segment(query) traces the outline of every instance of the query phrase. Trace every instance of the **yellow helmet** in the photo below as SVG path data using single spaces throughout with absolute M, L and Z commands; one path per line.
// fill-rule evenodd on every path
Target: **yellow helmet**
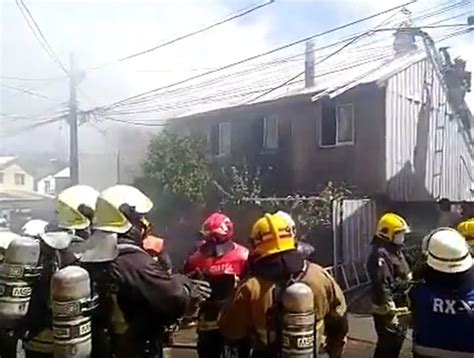
M 266 214 L 253 225 L 251 233 L 251 241 L 254 248 L 253 254 L 259 259 L 277 253 L 295 249 L 296 248 L 294 232 L 283 216 L 276 214 Z
M 84 185 L 75 185 L 64 190 L 58 195 L 57 202 L 57 214 L 58 226 L 62 228 L 77 230 L 85 229 L 91 225 L 91 221 L 93 217 L 97 199 L 99 194 L 94 188 Z
M 394 213 L 388 213 L 383 215 L 380 219 L 378 223 L 376 232 L 376 236 L 387 241 L 392 242 L 394 241 L 397 234 L 405 234 L 410 232 L 410 229 L 405 219 L 402 217 Z
M 125 233 L 130 230 L 132 224 L 122 211 L 122 207 L 125 203 L 134 209 L 138 213 L 143 215 L 149 212 L 153 206 L 152 202 L 146 195 L 136 188 L 128 185 L 115 185 L 103 191 L 97 200 L 96 210 L 94 224 L 94 228 L 99 230 L 121 234 Z
M 474 219 L 469 219 L 460 223 L 457 227 L 457 231 L 461 233 L 465 238 L 468 244 L 474 249 Z

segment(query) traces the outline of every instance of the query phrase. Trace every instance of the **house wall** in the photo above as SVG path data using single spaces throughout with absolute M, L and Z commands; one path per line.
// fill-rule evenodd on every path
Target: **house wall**
M 37 182 L 37 192 L 41 194 L 50 195 L 55 195 L 56 179 L 52 176 L 50 175 L 42 179 Z M 49 181 L 49 190 L 47 184 Z
M 387 192 L 390 199 L 398 201 L 422 201 L 445 197 L 455 201 L 472 200 L 470 186 L 473 180 L 472 167 L 472 146 L 467 141 L 467 133 L 460 120 L 453 115 L 453 110 L 447 101 L 446 93 L 438 76 L 429 60 L 421 60 L 387 80 L 386 93 L 386 168 Z
M 336 104 L 354 104 L 354 144 L 325 148 L 321 147 L 320 140 L 321 100 L 313 104 L 309 95 L 288 98 L 256 105 L 219 110 L 185 119 L 185 124 L 180 122 L 182 126 L 206 135 L 212 126 L 224 121 L 231 121 L 231 152 L 229 157 L 215 158 L 217 163 L 238 163 L 245 159 L 248 165 L 262 167 L 265 194 L 314 193 L 329 181 L 339 183 L 343 182 L 366 194 L 377 194 L 383 191 L 384 167 L 383 161 L 385 157 L 383 149 L 384 125 L 384 91 L 375 86 L 361 86 L 335 99 Z M 262 151 L 262 142 L 263 132 L 261 119 L 266 116 L 276 116 L 279 120 L 279 148 L 275 151 Z
M 300 108 L 298 112 L 299 116 L 293 119 L 292 126 L 293 171 L 295 174 L 295 187 L 299 190 L 314 192 L 318 185 L 331 181 L 336 182 L 343 182 L 352 187 L 358 192 L 368 195 L 378 194 L 383 191 L 384 167 L 383 135 L 384 131 L 384 91 L 374 86 L 361 86 L 335 98 L 336 105 L 353 104 L 354 108 L 354 143 L 350 145 L 344 145 L 327 148 L 321 147 L 319 143 L 322 100 Z
M 16 164 L 12 164 L 0 170 L 0 173 L 3 173 L 3 183 L 0 183 L 0 189 L 5 190 L 17 190 L 30 191 L 34 191 L 34 178 L 20 167 L 20 166 Z M 15 174 L 23 174 L 25 178 L 24 185 L 19 185 L 15 184 Z

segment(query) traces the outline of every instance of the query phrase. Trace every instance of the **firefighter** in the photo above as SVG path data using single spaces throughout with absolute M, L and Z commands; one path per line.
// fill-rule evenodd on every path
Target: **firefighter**
M 251 274 L 238 288 L 232 298 L 224 308 L 219 321 L 221 332 L 228 340 L 237 341 L 250 338 L 254 342 L 252 356 L 261 358 L 286 356 L 315 357 L 319 348 L 325 350 L 331 358 L 341 357 L 345 345 L 348 328 L 346 313 L 346 301 L 340 288 L 331 276 L 319 265 L 308 262 L 297 249 L 293 230 L 282 216 L 275 214 L 266 214 L 254 224 L 251 232 L 252 258 L 253 262 Z
M 315 248 L 310 244 L 306 242 L 300 240 L 297 235 L 296 224 L 294 220 L 289 214 L 285 212 L 280 210 L 275 214 L 281 215 L 287 222 L 290 226 L 297 241 L 297 250 L 301 252 L 306 259 L 311 260 L 311 258 L 315 251 Z
M 210 293 L 209 285 L 204 282 L 191 280 L 181 275 L 171 275 L 161 269 L 160 265 L 142 247 L 145 233 L 144 214 L 150 211 L 153 205 L 150 199 L 139 190 L 131 186 L 117 185 L 103 191 L 97 201 L 95 220 L 95 230 L 118 234 L 118 255 L 111 266 L 111 290 L 112 296 L 111 321 L 113 332 L 113 346 L 116 357 L 132 358 L 139 357 L 161 357 L 163 353 L 163 336 L 165 328 L 184 315 L 186 309 L 195 302 L 209 297 Z
M 245 247 L 233 242 L 234 230 L 233 223 L 226 215 L 219 213 L 214 213 L 204 221 L 201 232 L 205 241 L 189 258 L 185 265 L 185 272 L 190 276 L 206 280 L 210 283 L 213 293 L 209 299 L 201 304 L 197 328 L 198 334 L 197 350 L 200 358 L 220 358 L 226 348 L 217 323 L 218 317 L 224 303 L 231 295 L 237 283 L 244 275 L 249 252 Z
M 28 314 L 24 323 L 26 334 L 24 341 L 25 354 L 27 358 L 48 358 L 53 356 L 52 314 L 50 300 L 50 289 L 52 276 L 57 271 L 70 265 L 78 263 L 78 258 L 68 247 L 71 237 L 63 232 L 63 235 L 40 235 L 41 259 L 43 266 L 39 280 L 33 289 L 33 294 Z M 58 195 L 57 204 L 57 228 L 68 231 L 83 238 L 89 238 L 97 198 L 99 193 L 91 187 L 82 185 L 77 185 L 66 189 Z M 49 224 L 45 226 L 45 231 L 48 231 Z
M 387 213 L 381 217 L 378 223 L 376 233 L 372 243 L 372 250 L 368 258 L 367 267 L 371 282 L 371 295 L 373 306 L 373 319 L 378 338 L 374 358 L 395 358 L 399 356 L 406 333 L 406 327 L 399 324 L 399 316 L 408 312 L 406 296 L 401 293 L 412 278 L 412 274 L 402 251 L 402 246 L 409 229 L 407 222 L 399 215 L 392 213 Z
M 472 254 L 474 254 L 474 219 L 469 219 L 467 220 L 462 222 L 457 226 L 457 230 L 464 236 L 470 248 Z
M 474 331 L 474 275 L 473 260 L 468 247 L 463 237 L 455 229 L 441 228 L 430 233 L 427 248 L 427 269 L 424 276 L 424 280 L 416 285 L 410 292 L 410 298 L 413 323 L 413 352 L 415 358 L 421 358 L 474 357 L 474 341 L 471 336 Z

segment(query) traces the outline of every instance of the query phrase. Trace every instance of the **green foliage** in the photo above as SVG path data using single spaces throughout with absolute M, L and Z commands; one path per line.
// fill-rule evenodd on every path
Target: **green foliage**
M 213 210 L 218 205 L 225 210 L 245 210 L 252 206 L 257 207 L 263 212 L 287 211 L 295 220 L 303 237 L 315 228 L 330 226 L 332 221 L 332 206 L 334 200 L 351 196 L 351 192 L 343 185 L 339 186 L 330 182 L 316 195 L 310 198 L 298 195 L 293 195 L 286 198 L 275 198 L 269 197 L 263 198 L 261 172 L 259 168 L 252 168 L 245 162 L 240 165 L 224 166 L 220 163 L 210 163 L 207 159 L 205 141 L 198 137 L 187 135 L 182 135 L 166 130 L 157 135 L 150 144 L 146 161 L 144 165 L 145 178 L 142 178 L 141 186 L 153 199 L 155 203 L 154 212 L 161 222 L 167 222 L 177 220 L 181 213 L 193 206 L 204 205 Z
M 231 166 L 227 168 L 221 167 L 218 173 L 214 174 L 212 183 L 217 190 L 220 198 L 220 203 L 222 207 L 236 207 L 244 204 L 244 200 L 248 198 L 259 197 L 262 192 L 262 187 L 260 177 L 260 169 L 256 169 L 254 174 L 246 163 L 244 163 L 240 166 Z
M 208 162 L 206 157 L 205 142 L 200 138 L 196 136 L 186 135 L 182 135 L 166 130 L 157 135 L 152 141 L 148 149 L 147 159 L 144 164 L 144 170 L 146 177 L 153 179 L 162 190 L 172 194 L 179 199 L 194 203 L 202 204 L 205 200 L 205 195 L 209 182 Z

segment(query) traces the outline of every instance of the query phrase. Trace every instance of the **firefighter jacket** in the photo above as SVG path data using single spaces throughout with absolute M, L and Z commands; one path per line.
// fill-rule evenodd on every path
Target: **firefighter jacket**
M 324 345 L 331 357 L 338 357 L 344 346 L 348 327 L 346 315 L 346 302 L 342 291 L 330 275 L 321 266 L 305 261 L 297 249 L 265 257 L 252 263 L 249 277 L 237 289 L 231 301 L 226 304 L 219 321 L 221 332 L 227 339 L 237 341 L 250 338 L 255 342 L 254 351 L 254 356 L 272 356 L 271 347 L 274 343 L 275 333 L 279 327 L 273 327 L 268 317 L 274 306 L 272 291 L 276 284 L 287 281 L 296 274 L 300 281 L 305 283 L 313 290 L 315 312 L 317 324 L 317 340 L 318 344 Z M 325 345 L 322 338 L 325 333 L 326 339 Z
M 390 314 L 390 309 L 393 308 L 393 304 L 398 307 L 402 307 L 407 306 L 406 297 L 404 294 L 408 281 L 412 279 L 412 275 L 410 269 L 400 246 L 389 243 L 375 236 L 372 245 L 372 249 L 367 262 L 367 268 L 371 282 L 371 296 L 373 305 L 374 313 L 383 315 Z
M 424 277 L 424 281 L 415 286 L 410 293 L 410 297 L 413 322 L 413 351 L 421 357 L 446 358 L 444 357 L 463 358 L 474 357 L 474 341 L 473 337 L 474 327 L 474 268 L 469 271 L 458 274 L 444 274 L 427 268 Z
M 144 250 L 132 240 L 122 236 L 118 241 L 119 245 L 119 254 L 112 264 L 110 269 L 114 306 L 112 314 L 112 323 L 116 334 L 122 334 L 129 330 L 133 331 L 135 336 L 145 339 L 156 336 L 167 325 L 173 323 L 184 314 L 189 301 L 190 283 L 189 279 L 181 275 L 171 275 L 163 271 L 158 263 Z
M 244 247 L 232 241 L 227 241 L 223 243 L 217 243 L 209 241 L 199 247 L 197 251 L 190 256 L 185 265 L 185 272 L 194 278 L 206 280 L 210 283 L 212 291 L 211 297 L 201 304 L 199 314 L 198 327 L 198 331 L 210 331 L 219 329 L 217 322 L 220 312 L 224 303 L 232 294 L 238 282 L 244 276 L 246 268 L 249 251 Z

